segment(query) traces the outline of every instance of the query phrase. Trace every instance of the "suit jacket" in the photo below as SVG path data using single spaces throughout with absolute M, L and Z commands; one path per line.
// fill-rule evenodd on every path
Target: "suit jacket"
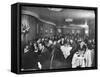
M 75 53 L 76 52 L 78 51 L 79 45 L 77 43 L 73 43 L 72 46 L 72 50 L 71 48 L 70 54 L 67 58 L 66 60 L 67 64 L 67 67 L 70 68 L 72 67 L 72 64 L 71 64 L 73 56 Z
M 24 53 L 24 55 L 22 57 L 22 68 L 25 69 L 38 69 L 38 63 L 37 65 L 38 59 L 38 55 L 37 54 L 30 51 L 26 52 L 28 53 Z
M 53 50 L 54 51 L 53 55 L 52 66 L 53 69 L 66 68 L 66 62 L 64 61 L 66 61 L 62 52 L 59 46 L 55 46 Z M 59 48 L 58 49 L 58 47 L 59 47 Z
M 42 69 L 49 69 L 50 67 L 50 61 L 51 55 L 49 51 L 45 46 L 43 50 L 43 51 L 39 57 L 39 60 L 42 66 Z

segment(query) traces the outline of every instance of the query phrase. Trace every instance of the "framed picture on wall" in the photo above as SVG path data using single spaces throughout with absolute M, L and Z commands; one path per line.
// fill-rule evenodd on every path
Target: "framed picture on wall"
M 97 7 L 75 6 L 60 5 L 42 4 L 22 3 L 16 3 L 11 5 L 11 72 L 13 72 L 17 74 L 36 73 L 47 72 L 69 71 L 82 70 L 90 70 L 97 69 L 98 65 L 97 64 L 97 18 Z

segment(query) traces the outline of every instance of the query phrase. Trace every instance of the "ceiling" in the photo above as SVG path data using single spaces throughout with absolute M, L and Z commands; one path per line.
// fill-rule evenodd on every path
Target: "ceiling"
M 74 20 L 73 23 L 82 23 L 86 20 L 92 20 L 93 19 L 94 21 L 95 17 L 94 11 L 90 10 L 86 10 L 74 9 L 63 9 L 63 10 L 59 12 L 55 11 L 52 11 L 47 8 L 41 7 L 23 7 L 22 10 L 26 10 L 36 14 L 42 19 L 53 22 L 57 24 L 62 25 L 63 23 L 63 25 L 68 23 L 65 22 L 65 18 L 66 19 L 70 18 Z

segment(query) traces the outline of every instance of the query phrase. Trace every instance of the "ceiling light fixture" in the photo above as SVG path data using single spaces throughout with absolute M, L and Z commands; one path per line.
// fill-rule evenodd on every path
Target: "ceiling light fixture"
M 58 12 L 64 10 L 61 8 L 47 8 L 52 11 L 57 11 Z
M 74 20 L 70 18 L 69 18 L 64 20 L 67 22 L 72 22 Z

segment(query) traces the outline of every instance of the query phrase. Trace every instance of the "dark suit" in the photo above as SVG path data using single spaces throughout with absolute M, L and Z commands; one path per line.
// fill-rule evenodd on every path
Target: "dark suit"
M 38 63 L 37 65 L 38 59 L 38 53 L 37 53 L 30 51 L 26 52 L 28 53 L 24 53 L 24 55 L 22 57 L 22 68 L 25 69 L 38 69 Z
M 45 46 L 44 49 L 41 51 L 43 51 L 39 57 L 39 60 L 42 66 L 42 69 L 49 69 L 50 67 L 50 56 L 51 56 L 49 51 Z
M 61 45 L 57 44 L 54 46 L 53 53 L 54 51 L 53 56 L 54 56 L 52 62 L 52 69 L 53 69 L 66 68 L 66 64 L 65 59 L 62 52 L 60 48 L 60 46 Z
M 71 48 L 70 54 L 67 58 L 66 60 L 67 64 L 67 68 L 71 68 L 72 66 L 71 62 L 72 63 L 73 54 L 74 55 L 76 51 L 78 51 L 79 46 L 77 42 L 76 44 L 75 41 L 72 45 L 72 50 Z

